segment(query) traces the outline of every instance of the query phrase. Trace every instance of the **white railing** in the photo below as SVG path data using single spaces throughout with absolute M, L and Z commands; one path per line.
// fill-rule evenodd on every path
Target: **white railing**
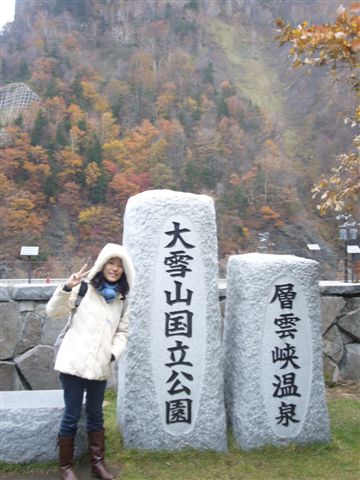
M 66 281 L 66 278 L 56 278 L 46 279 L 31 278 L 31 282 L 30 283 L 28 278 L 20 278 L 16 279 L 0 279 L 0 285 L 4 286 L 11 285 L 25 284 L 29 285 L 29 284 L 33 285 L 46 284 L 52 285 L 50 284 L 58 284 L 62 283 Z

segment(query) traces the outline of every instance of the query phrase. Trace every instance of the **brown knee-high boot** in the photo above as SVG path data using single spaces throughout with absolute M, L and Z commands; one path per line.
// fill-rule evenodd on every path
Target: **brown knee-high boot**
M 105 447 L 105 443 L 104 430 L 98 432 L 88 432 L 89 451 L 91 460 L 91 473 L 96 476 L 102 480 L 114 480 L 115 476 L 108 471 L 104 461 Z
M 59 453 L 60 475 L 60 480 L 78 480 L 73 470 L 74 445 L 75 437 L 70 438 L 64 437 L 58 437 Z

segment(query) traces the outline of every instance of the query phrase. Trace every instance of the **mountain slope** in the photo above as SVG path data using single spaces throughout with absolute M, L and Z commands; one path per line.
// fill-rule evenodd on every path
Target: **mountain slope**
M 276 46 L 274 21 L 279 15 L 290 21 L 328 21 L 334 19 L 336 6 L 330 1 L 284 1 L 248 0 L 206 1 L 117 0 L 76 2 L 57 0 L 53 2 L 24 0 L 16 3 L 16 19 L 3 34 L 4 84 L 23 81 L 42 99 L 41 108 L 30 119 L 20 116 L 6 129 L 12 136 L 11 145 L 5 145 L 1 172 L 4 191 L 2 210 L 5 219 L 3 233 L 3 260 L 14 262 L 13 243 L 27 240 L 40 244 L 46 271 L 61 269 L 61 258 L 92 255 L 105 241 L 121 241 L 121 219 L 128 196 L 150 188 L 170 188 L 213 195 L 217 206 L 220 257 L 257 248 L 259 232 L 269 231 L 274 251 L 306 254 L 306 243 L 324 243 L 333 248 L 334 227 L 318 218 L 310 198 L 310 188 L 321 172 L 329 170 L 337 153 L 341 152 L 351 137 L 338 114 L 351 107 L 351 99 L 345 102 L 340 85 L 333 87 L 325 72 L 318 71 L 307 77 L 291 70 L 286 50 Z

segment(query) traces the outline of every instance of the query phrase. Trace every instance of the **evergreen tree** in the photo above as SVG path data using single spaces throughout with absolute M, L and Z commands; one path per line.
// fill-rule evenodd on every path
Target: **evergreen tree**
M 47 124 L 47 121 L 44 112 L 41 110 L 39 110 L 31 134 L 31 146 L 40 145 L 44 136 Z
M 23 128 L 24 124 L 24 120 L 22 115 L 21 114 L 15 119 L 14 124 L 15 125 L 21 128 Z
M 202 78 L 204 83 L 208 83 L 213 84 L 214 82 L 214 67 L 212 62 L 210 61 L 208 61 L 207 66 L 203 68 L 202 73 Z

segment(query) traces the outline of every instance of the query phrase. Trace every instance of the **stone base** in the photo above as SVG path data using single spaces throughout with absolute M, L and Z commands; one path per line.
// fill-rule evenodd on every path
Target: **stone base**
M 22 391 L 0 392 L 1 415 L 0 430 L 1 445 L 0 456 L 0 461 L 12 463 L 38 462 L 54 460 L 58 458 L 57 438 L 60 421 L 64 410 L 63 395 L 62 390 L 33 390 L 31 391 Z M 87 450 L 87 439 L 84 419 L 82 416 L 76 439 L 76 448 L 75 453 L 77 457 L 83 455 Z

